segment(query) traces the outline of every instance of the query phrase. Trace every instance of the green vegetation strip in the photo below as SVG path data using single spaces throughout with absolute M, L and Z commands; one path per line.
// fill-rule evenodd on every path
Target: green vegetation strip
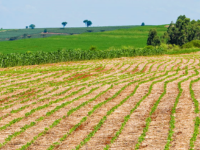
M 192 88 L 192 85 L 196 82 L 200 81 L 200 78 L 199 78 L 195 80 L 192 80 L 190 83 L 190 88 L 189 86 L 190 90 L 191 97 L 194 103 L 195 107 L 195 112 L 196 114 L 200 112 L 199 107 L 199 103 L 197 99 L 195 97 L 194 92 Z
M 197 138 L 197 137 L 199 134 L 200 118 L 197 116 L 195 120 L 194 131 L 191 139 L 190 140 L 190 150 L 194 150 L 194 146 L 195 146 L 194 144 Z M 194 90 L 193 92 L 192 86 L 194 83 L 200 81 L 200 78 L 199 78 L 195 80 L 192 80 L 190 83 L 190 91 L 191 97 L 194 103 L 195 109 L 194 113 L 195 112 L 197 114 L 200 112 L 199 107 L 199 103 L 197 99 L 195 97 Z
M 174 131 L 173 131 L 175 127 L 175 116 L 174 116 L 176 112 L 176 108 L 178 104 L 179 100 L 180 96 L 181 97 L 183 90 L 181 87 L 181 83 L 185 82 L 186 81 L 192 77 L 195 76 L 196 76 L 200 73 L 196 70 L 195 69 L 196 74 L 194 74 L 179 82 L 178 85 L 179 92 L 177 97 L 176 98 L 174 105 L 174 107 L 172 109 L 170 117 L 171 118 L 170 123 L 170 127 L 168 135 L 167 142 L 165 146 L 165 150 L 169 150 L 170 148 L 170 144 L 172 140 L 172 138 Z
M 195 122 L 194 131 L 191 139 L 190 140 L 190 150 L 194 150 L 194 146 L 196 146 L 194 144 L 196 140 L 198 135 L 199 135 L 199 130 L 200 122 L 200 118 L 198 117 L 196 117 Z
M 97 59 L 118 58 L 123 57 L 142 56 L 153 55 L 157 55 L 164 54 L 165 50 L 161 48 L 149 50 L 150 49 L 137 49 L 132 48 L 128 49 L 117 49 L 109 50 L 105 52 L 105 50 L 97 50 L 99 51 L 91 50 L 60 50 L 53 52 L 41 52 L 29 53 L 21 54 L 23 53 L 7 54 L 0 54 L 0 67 L 6 68 L 7 67 L 19 66 L 30 65 L 42 64 L 49 63 L 54 63 L 70 61 L 86 60 Z

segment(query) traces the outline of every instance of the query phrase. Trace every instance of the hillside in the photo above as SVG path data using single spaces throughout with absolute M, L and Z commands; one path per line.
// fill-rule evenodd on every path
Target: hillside
M 159 35 L 161 35 L 168 29 L 163 25 L 159 25 L 161 26 L 137 26 L 127 29 L 119 29 L 111 31 L 99 32 L 84 33 L 76 35 L 66 35 L 54 36 L 56 35 L 46 38 L 36 38 L 26 39 L 11 41 L 6 41 L 0 42 L 0 52 L 3 53 L 14 53 L 19 52 L 24 53 L 28 51 L 34 52 L 37 51 L 55 51 L 59 49 L 75 49 L 79 48 L 81 49 L 88 50 L 91 46 L 92 45 L 96 46 L 98 49 L 103 50 L 107 49 L 111 47 L 117 48 L 121 48 L 123 46 L 143 47 L 147 45 L 146 44 L 148 33 L 151 28 L 156 28 L 158 32 Z M 35 28 L 34 30 L 30 30 L 31 32 L 33 31 L 37 31 Z M 62 31 L 65 30 L 67 31 L 69 29 L 62 29 Z M 40 32 L 38 29 L 38 33 L 43 31 L 43 28 Z M 97 28 L 89 28 L 92 29 L 96 29 L 98 32 Z M 2 33 L 6 33 L 8 32 L 4 32 Z
M 79 34 L 91 31 L 93 32 L 110 31 L 120 29 L 126 29 L 134 27 L 138 27 L 136 26 L 103 26 L 101 27 L 88 27 L 90 28 L 82 27 L 78 27 L 54 28 L 45 28 L 25 29 L 6 29 L 0 30 L 0 41 L 5 41 L 12 37 L 16 37 L 18 39 L 24 39 L 23 34 L 30 35 L 31 37 L 29 38 L 42 38 L 41 33 L 43 33 L 45 29 L 48 31 L 46 32 L 61 34 L 63 33 L 71 35 L 74 34 Z M 46 37 L 51 36 L 53 35 L 46 35 Z M 26 38 L 28 38 L 27 36 Z

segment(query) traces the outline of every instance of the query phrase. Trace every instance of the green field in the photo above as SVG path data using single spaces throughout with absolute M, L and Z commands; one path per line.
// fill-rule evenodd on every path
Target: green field
M 136 48 L 140 48 L 146 46 L 146 44 L 148 33 L 151 28 L 156 28 L 158 32 L 159 35 L 162 35 L 167 29 L 164 25 L 161 25 L 157 26 L 137 26 L 127 29 L 120 29 L 112 31 L 84 33 L 76 35 L 65 35 L 53 36 L 45 38 L 38 38 L 24 39 L 12 41 L 4 41 L 0 42 L 0 52 L 3 53 L 19 53 L 17 52 L 23 53 L 29 51 L 33 52 L 40 51 L 44 51 L 48 52 L 51 51 L 55 51 L 59 49 L 77 49 L 79 48 L 83 50 L 88 50 L 92 44 L 93 45 L 95 46 L 100 50 L 105 50 L 112 47 L 116 48 L 120 48 L 123 46 L 132 46 Z M 34 30 L 29 29 L 29 31 L 34 31 L 34 32 L 38 29 L 32 29 Z M 88 29 L 95 30 L 95 27 L 91 28 Z M 63 31 L 68 29 L 62 29 L 62 31 Z M 10 32 L 8 31 L 6 32 L 2 32 L 5 33 Z M 83 29 L 87 29 L 89 28 L 85 28 Z
M 136 25 L 134 26 L 108 26 L 90 27 L 89 28 L 83 27 L 77 27 L 63 28 L 44 28 L 26 29 L 1 29 L 0 32 L 0 41 L 5 41 L 12 37 L 16 37 L 18 39 L 23 39 L 23 34 L 31 35 L 31 38 L 39 38 L 41 37 L 41 33 L 44 32 L 45 29 L 48 31 L 46 32 L 55 33 L 66 33 L 71 35 L 72 34 L 79 34 L 84 33 L 89 31 L 87 30 L 92 30 L 92 32 L 101 32 L 102 30 L 106 31 L 110 31 L 120 29 L 126 29 L 130 28 L 137 27 Z M 48 35 L 51 36 L 53 35 Z

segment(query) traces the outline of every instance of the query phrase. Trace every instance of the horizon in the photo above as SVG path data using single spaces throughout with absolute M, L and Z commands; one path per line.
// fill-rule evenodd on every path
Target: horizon
M 140 25 L 118 25 L 114 26 L 110 25 L 112 26 L 97 26 L 83 27 L 66 27 L 68 26 L 64 27 L 65 29 L 70 28 L 88 28 L 103 27 L 118 27 L 123 26 L 121 27 L 126 26 L 142 26 Z M 35 29 L 42 29 L 47 28 L 45 29 L 56 28 L 56 29 L 59 28 L 64 28 L 62 27 L 37 27 L 39 28 L 35 27 L 36 28 L 32 29 L 29 27 L 28 29 L 34 30 Z M 145 23 L 145 26 L 157 26 L 170 25 L 168 24 L 154 25 L 146 25 Z M 3 27 L 3 30 L 7 30 L 18 29 L 27 29 L 25 28 L 16 28 L 4 29 Z
M 35 24 L 36 28 L 53 28 L 62 27 L 61 23 L 65 21 L 68 23 L 65 27 L 85 27 L 83 20 L 87 19 L 92 21 L 92 27 L 103 26 L 124 26 L 139 25 L 143 22 L 147 25 L 160 25 L 169 24 L 172 20 L 174 23 L 179 15 L 186 15 L 186 17 L 196 20 L 200 19 L 200 11 L 198 6 L 200 6 L 200 2 L 196 0 L 180 0 L 172 1 L 174 0 L 162 1 L 153 0 L 151 1 L 145 0 L 135 1 L 127 0 L 123 0 L 116 1 L 112 0 L 108 1 L 104 0 L 87 0 L 83 1 L 79 0 L 68 1 L 64 0 L 56 0 L 58 1 L 50 0 L 38 0 L 32 1 L 20 0 L 16 1 L 10 0 L 0 0 L 0 11 L 2 15 L 2 22 L 0 28 L 7 29 L 23 29 L 31 24 Z

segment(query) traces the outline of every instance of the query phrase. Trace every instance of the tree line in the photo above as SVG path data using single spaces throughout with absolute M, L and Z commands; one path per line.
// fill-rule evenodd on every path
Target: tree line
M 84 20 L 83 23 L 86 23 L 84 24 L 88 27 L 92 25 L 92 21 L 88 20 Z M 28 27 L 32 29 L 36 28 L 35 27 L 35 26 L 36 25 L 32 24 L 28 26 L 26 26 L 26 29 L 28 29 Z M 63 29 L 67 24 L 67 22 L 63 22 L 61 24 L 63 25 Z
M 193 40 L 199 40 L 200 38 L 200 20 L 194 21 L 196 20 L 192 20 L 192 21 L 184 15 L 181 15 L 177 18 L 176 23 L 171 22 L 167 29 L 167 33 L 166 31 L 160 38 L 157 34 L 157 30 L 155 29 L 151 29 L 149 32 L 149 33 L 147 41 L 147 45 L 151 45 L 156 46 L 162 44 L 160 43 L 173 44 L 181 46 L 184 44 Z

